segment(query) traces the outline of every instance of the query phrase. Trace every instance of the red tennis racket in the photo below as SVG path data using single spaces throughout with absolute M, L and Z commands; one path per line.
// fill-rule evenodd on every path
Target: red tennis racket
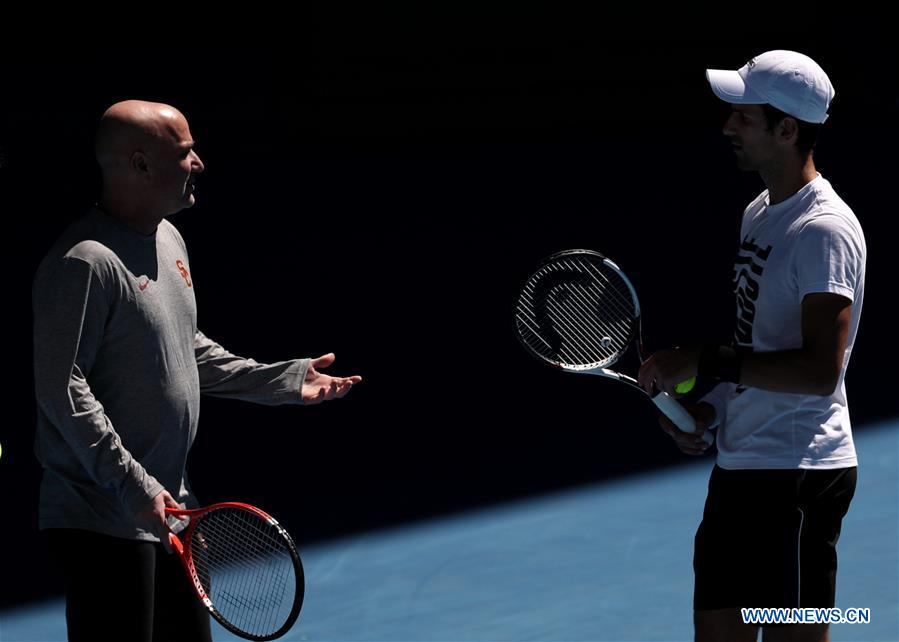
M 243 503 L 225 502 L 194 510 L 166 508 L 166 513 L 181 520 L 188 518 L 189 524 L 180 535 L 170 533 L 170 539 L 200 599 L 215 619 L 225 628 L 237 635 L 250 640 L 272 640 L 284 635 L 294 624 L 302 607 L 305 585 L 302 563 L 291 537 L 275 519 L 258 508 Z

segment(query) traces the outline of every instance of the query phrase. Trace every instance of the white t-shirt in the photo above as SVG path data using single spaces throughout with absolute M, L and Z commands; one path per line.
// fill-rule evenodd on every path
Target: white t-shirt
M 774 392 L 722 382 L 702 399 L 715 406 L 719 425 L 717 432 L 718 465 L 726 469 L 834 469 L 857 465 L 851 430 L 844 379 L 856 335 L 863 303 L 866 245 L 861 226 L 848 205 L 836 194 L 830 183 L 820 175 L 784 202 L 770 206 L 767 190 L 752 202 L 744 212 L 741 230 L 741 243 L 733 275 L 737 306 L 735 345 L 761 353 L 802 348 L 801 303 L 806 294 L 824 292 L 836 293 L 852 300 L 851 326 L 836 392 L 828 396 Z

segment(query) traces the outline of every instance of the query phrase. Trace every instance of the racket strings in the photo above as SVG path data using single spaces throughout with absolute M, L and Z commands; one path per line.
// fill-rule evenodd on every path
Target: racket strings
M 204 515 L 192 533 L 191 552 L 195 568 L 206 593 L 221 616 L 234 626 L 248 633 L 259 636 L 269 635 L 279 630 L 291 613 L 296 595 L 296 573 L 290 549 L 279 529 L 253 513 L 241 509 L 223 508 Z
M 619 303 L 614 299 L 604 303 L 607 292 L 598 280 L 591 288 L 576 282 L 567 283 L 568 291 L 572 295 L 563 301 L 571 304 L 567 306 L 558 304 L 552 299 L 548 299 L 548 307 L 555 311 L 569 333 L 579 335 L 588 345 L 601 346 L 606 338 L 605 330 L 622 344 L 626 344 L 628 328 L 619 322 L 621 317 Z M 609 315 L 610 309 L 605 303 L 609 303 L 618 308 L 615 315 Z M 611 295 L 615 296 L 616 292 L 612 290 Z M 606 280 L 605 275 L 599 274 Z
M 521 294 L 516 312 L 521 337 L 531 349 L 548 359 L 571 365 L 593 366 L 611 363 L 627 348 L 638 313 L 632 293 L 624 278 L 615 270 L 598 261 L 579 257 L 564 257 L 545 265 L 529 280 Z
M 594 278 L 591 292 L 573 280 L 564 284 L 580 290 L 582 296 L 596 305 L 588 318 L 597 312 L 604 313 L 605 321 L 613 325 L 618 321 L 622 329 L 627 328 L 634 317 L 634 305 L 627 286 L 616 273 L 612 273 L 612 279 L 600 269 L 585 262 L 576 262 L 568 261 L 563 264 L 553 264 L 545 266 L 533 277 L 523 293 L 531 302 L 531 310 L 526 309 L 522 310 L 533 318 L 533 309 L 538 307 L 531 297 L 536 285 L 547 278 L 548 273 L 570 274 L 575 271 L 588 274 Z M 619 322 L 623 317 L 624 323 Z M 608 300 L 603 299 L 608 296 Z
M 591 324 L 583 319 L 583 311 L 578 308 L 576 302 L 563 305 L 550 296 L 542 302 L 541 311 L 532 317 L 534 335 L 543 345 L 540 350 L 553 359 L 561 357 L 563 361 L 574 363 L 587 362 L 591 361 L 589 350 L 582 349 L 585 344 L 603 343 L 603 339 L 597 335 Z M 532 305 L 538 305 L 531 301 Z
M 587 287 L 576 281 L 569 281 L 560 284 L 559 288 L 564 288 L 561 294 L 565 299 L 565 303 L 560 305 L 560 297 L 548 296 L 543 302 L 543 314 L 538 313 L 542 321 L 548 318 L 559 326 L 585 339 L 598 342 L 604 339 L 597 330 L 609 330 L 619 341 L 626 340 L 632 318 L 630 301 L 624 299 L 620 289 L 611 291 L 600 283 L 594 283 Z M 522 295 L 531 308 L 541 308 L 540 304 L 534 301 L 531 287 Z M 529 330 L 538 331 L 533 325 L 535 314 L 526 307 L 519 310 L 530 317 Z M 550 266 L 542 271 L 538 276 L 545 276 L 548 271 L 558 271 L 558 266 Z M 600 274 L 601 279 L 608 280 L 604 275 Z M 526 323 L 529 319 L 520 319 Z M 615 298 L 603 299 L 610 296 Z

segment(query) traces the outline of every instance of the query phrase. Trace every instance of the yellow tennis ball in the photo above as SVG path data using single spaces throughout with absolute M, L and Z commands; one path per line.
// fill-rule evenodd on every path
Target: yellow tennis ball
M 683 381 L 679 383 L 674 386 L 674 390 L 679 394 L 685 394 L 689 392 L 694 388 L 696 381 L 696 377 L 691 377 L 690 379 Z

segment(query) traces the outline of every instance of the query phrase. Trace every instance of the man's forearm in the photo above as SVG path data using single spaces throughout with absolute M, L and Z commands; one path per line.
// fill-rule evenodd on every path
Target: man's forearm
M 799 349 L 764 353 L 743 353 L 741 359 L 739 383 L 744 386 L 777 392 L 818 395 L 826 396 L 832 394 L 839 380 L 839 364 L 832 364 L 805 350 Z

